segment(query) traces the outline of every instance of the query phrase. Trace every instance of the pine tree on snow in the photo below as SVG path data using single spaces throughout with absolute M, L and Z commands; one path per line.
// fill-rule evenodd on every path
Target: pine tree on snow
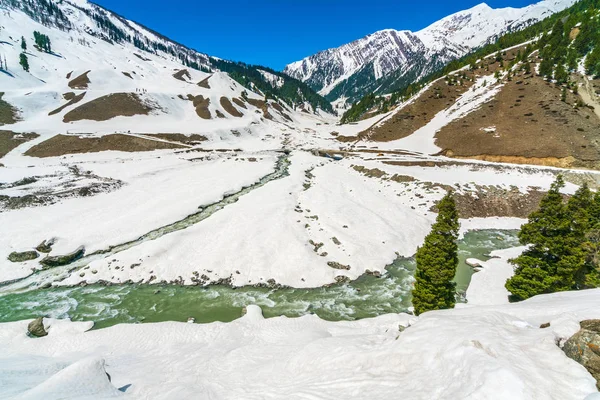
M 458 263 L 458 248 L 457 244 L 459 229 L 458 213 L 454 199 L 450 191 L 438 204 L 438 216 L 430 232 L 425 239 L 423 246 L 418 249 L 416 254 L 417 270 L 415 275 L 416 281 L 413 293 L 413 303 L 415 314 L 418 315 L 426 311 L 453 308 L 455 304 L 455 285 L 453 281 Z

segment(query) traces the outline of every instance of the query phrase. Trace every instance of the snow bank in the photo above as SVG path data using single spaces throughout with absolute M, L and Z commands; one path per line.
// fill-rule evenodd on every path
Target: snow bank
M 0 324 L 0 362 L 3 377 L 9 377 L 11 385 L 0 385 L 0 395 L 36 392 L 36 387 L 52 388 L 54 397 L 81 398 L 90 395 L 72 386 L 71 371 L 81 371 L 82 380 L 105 397 L 115 393 L 102 376 L 102 359 L 106 359 L 106 371 L 111 375 L 113 388 L 122 388 L 134 398 L 289 399 L 386 399 L 390 398 L 433 399 L 533 399 L 580 400 L 596 391 L 594 380 L 582 366 L 567 358 L 555 343 L 577 332 L 579 319 L 600 318 L 600 289 L 540 296 L 518 304 L 473 307 L 426 313 L 418 318 L 404 314 L 383 316 L 354 322 L 326 322 L 313 315 L 292 319 L 281 317 L 265 320 L 256 306 L 250 306 L 247 315 L 231 323 L 215 323 L 203 325 L 176 323 L 124 325 L 78 334 L 53 335 L 39 339 L 30 339 L 23 335 L 21 322 Z M 39 367 L 48 364 L 54 372 L 50 376 Z M 548 321 L 552 325 L 546 329 L 537 328 Z M 398 326 L 409 326 L 402 333 Z
M 526 247 L 522 246 L 503 250 L 492 251 L 491 255 L 493 258 L 487 261 L 476 260 L 480 267 L 478 267 L 479 271 L 472 276 L 471 281 L 466 293 L 467 300 L 469 305 L 491 305 L 508 304 L 509 291 L 504 287 L 506 280 L 513 276 L 514 272 L 514 266 L 507 261 L 516 257 L 522 253 Z
M 91 398 L 111 398 L 123 396 L 123 393 L 119 391 L 110 383 L 109 378 L 105 370 L 105 363 L 103 359 L 95 358 L 89 358 L 78 361 L 57 373 L 39 385 L 27 391 L 20 396 L 22 400 L 49 398 L 65 398 L 74 399 Z

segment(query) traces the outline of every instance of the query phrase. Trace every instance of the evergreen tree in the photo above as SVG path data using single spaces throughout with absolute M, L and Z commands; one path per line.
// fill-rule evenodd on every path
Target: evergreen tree
M 592 75 L 596 77 L 600 77 L 600 42 L 588 56 L 586 60 L 585 66 L 587 74 Z
M 20 55 L 20 59 L 19 63 L 23 68 L 26 72 L 29 72 L 29 65 L 27 55 L 26 57 L 25 53 L 21 53 Z
M 550 77 L 552 76 L 553 66 L 552 61 L 548 58 L 544 58 L 540 64 L 539 71 L 539 75 L 545 77 Z
M 569 76 L 563 64 L 559 64 L 556 68 L 554 77 L 558 84 L 564 84 L 568 82 Z
M 529 216 L 529 220 L 521 229 L 519 236 L 521 244 L 530 246 L 520 256 L 511 261 L 516 267 L 514 276 L 507 280 L 506 287 L 511 293 L 513 300 L 523 300 L 539 294 L 578 289 L 589 287 L 589 277 L 593 270 L 589 262 L 588 234 L 591 224 L 594 199 L 587 185 L 583 185 L 571 198 L 568 203 L 564 204 L 560 189 L 565 186 L 562 176 L 558 176 L 550 190 L 540 203 L 540 208 Z M 600 198 L 597 204 L 600 210 Z
M 458 250 L 457 243 L 459 227 L 458 214 L 452 194 L 448 193 L 438 204 L 438 215 L 430 233 L 426 237 L 423 246 L 418 249 L 416 254 L 417 270 L 415 275 L 416 281 L 413 293 L 413 304 L 416 315 L 432 310 L 453 308 L 455 304 L 455 285 L 453 281 L 458 263 Z
M 22 35 L 21 42 L 21 47 L 23 51 L 23 52 L 27 50 L 27 45 L 24 37 Z
M 51 42 L 48 36 L 44 34 L 39 33 L 41 32 L 34 31 L 34 38 L 36 45 L 40 51 L 44 51 L 48 53 L 52 52 L 51 47 Z
M 566 207 L 571 223 L 571 230 L 570 234 L 567 238 L 566 243 L 571 246 L 565 250 L 565 255 L 561 261 L 557 263 L 557 273 L 560 278 L 561 287 L 557 290 L 565 290 L 582 289 L 586 287 L 586 277 L 590 272 L 589 264 L 587 262 L 587 235 L 591 227 L 591 211 L 594 204 L 594 197 L 588 187 L 587 183 L 584 183 L 569 200 Z
M 577 68 L 578 55 L 577 54 L 573 49 L 570 49 L 567 55 L 567 67 L 570 72 L 574 72 Z
M 507 281 L 506 288 L 511 292 L 513 299 L 523 300 L 541 293 L 549 293 L 553 284 L 552 263 L 559 258 L 556 249 L 562 241 L 562 237 L 569 233 L 570 226 L 560 190 L 565 183 L 560 175 L 552 185 L 550 190 L 541 201 L 540 208 L 529 216 L 529 221 L 522 226 L 519 236 L 521 244 L 530 246 L 523 254 L 511 261 L 516 267 L 514 276 Z

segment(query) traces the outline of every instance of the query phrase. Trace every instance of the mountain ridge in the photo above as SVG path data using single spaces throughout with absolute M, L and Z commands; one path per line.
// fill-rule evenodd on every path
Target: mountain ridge
M 522 8 L 506 8 L 494 9 L 483 3 L 472 8 L 452 14 L 416 32 L 404 30 L 386 29 L 376 32 L 336 48 L 328 49 L 287 65 L 284 70 L 285 73 L 307 83 L 321 94 L 333 102 L 352 102 L 370 92 L 385 93 L 394 89 L 394 84 L 401 80 L 404 83 L 417 80 L 433 72 L 448 62 L 461 57 L 477 48 L 493 41 L 503 34 L 512 31 L 519 30 L 550 15 L 574 4 L 576 0 L 547 0 Z

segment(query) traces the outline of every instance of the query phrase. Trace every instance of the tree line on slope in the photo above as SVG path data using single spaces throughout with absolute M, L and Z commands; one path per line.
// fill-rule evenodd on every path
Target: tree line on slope
M 559 84 L 567 83 L 570 72 L 576 71 L 580 62 L 585 58 L 584 66 L 586 74 L 598 77 L 600 73 L 600 17 L 599 10 L 591 8 L 571 15 L 565 21 L 561 19 L 557 20 L 551 31 L 544 34 L 538 42 L 538 47 L 542 61 L 539 68 L 539 74 L 549 79 L 555 79 Z
M 48 36 L 37 31 L 34 31 L 34 36 L 35 46 L 39 51 L 43 51 L 47 53 L 52 53 L 51 45 L 51 41 Z M 22 51 L 19 55 L 19 65 L 27 72 L 29 72 L 30 68 L 27 55 L 26 54 L 27 48 L 27 44 L 26 40 L 22 35 L 21 40 L 21 47 Z M 7 69 L 7 65 L 6 67 L 1 69 Z M 2 66 L 0 63 L 0 69 Z
M 219 59 L 211 58 L 211 63 L 218 69 L 229 74 L 235 80 L 243 86 L 252 90 L 257 89 L 268 97 L 273 98 L 278 97 L 287 103 L 291 106 L 308 102 L 315 111 L 318 108 L 328 112 L 333 113 L 333 109 L 330 103 L 306 84 L 294 78 L 266 67 L 250 65 L 240 62 L 232 62 Z M 259 71 L 260 70 L 267 72 L 283 79 L 283 84 L 279 87 L 274 87 L 271 83 L 266 81 L 264 77 Z
M 505 34 L 492 43 L 484 46 L 459 59 L 450 62 L 443 68 L 417 82 L 413 82 L 405 86 L 389 95 L 378 96 L 373 93 L 368 94 L 354 104 L 342 117 L 341 122 L 346 123 L 357 121 L 370 111 L 381 113 L 387 112 L 395 105 L 413 96 L 427 84 L 439 78 L 469 65 L 473 70 L 479 60 L 503 50 L 535 39 L 539 37 L 540 39 L 532 43 L 532 50 L 540 50 L 540 55 L 543 60 L 540 66 L 540 75 L 553 79 L 558 68 L 558 78 L 562 80 L 568 71 L 576 71 L 578 62 L 585 58 L 586 73 L 600 78 L 600 0 L 581 0 L 571 7 L 553 15 L 522 30 Z M 569 39 L 574 28 L 580 29 L 574 41 Z

